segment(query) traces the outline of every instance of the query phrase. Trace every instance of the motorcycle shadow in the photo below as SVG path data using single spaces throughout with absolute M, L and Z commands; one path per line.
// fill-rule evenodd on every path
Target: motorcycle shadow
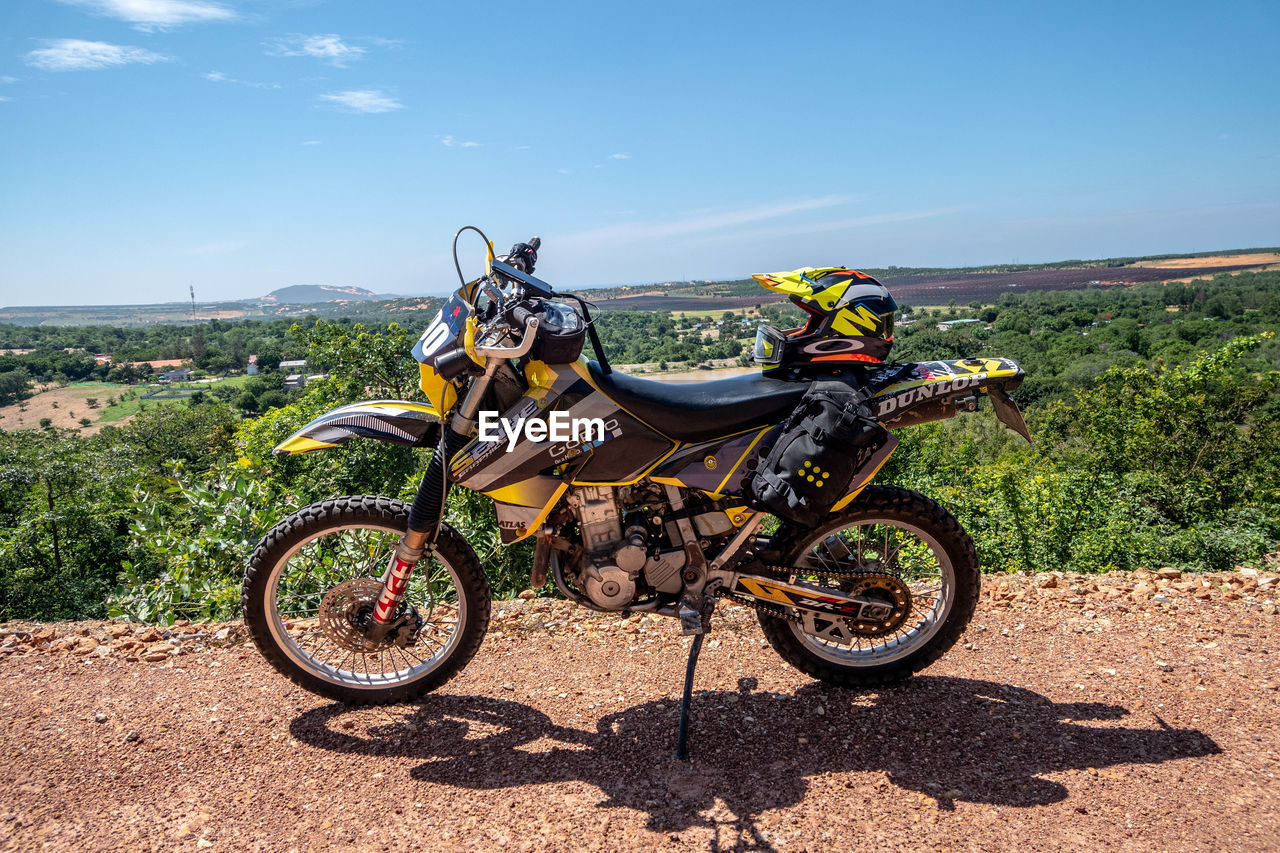
M 1157 763 L 1221 753 L 1215 741 L 1197 730 L 1172 728 L 1156 717 L 1154 727 L 1116 726 L 1130 712 L 1121 706 L 1087 702 L 1057 703 L 1031 690 L 980 680 L 922 676 L 877 692 L 859 692 L 810 683 L 791 695 L 756 691 L 754 679 L 740 679 L 738 691 L 702 691 L 694 695 L 690 765 L 673 760 L 678 708 L 671 700 L 646 702 L 600 717 L 593 730 L 557 725 L 544 713 L 522 702 L 483 696 L 434 694 L 415 704 L 392 709 L 358 709 L 334 703 L 297 716 L 290 728 L 295 738 L 316 747 L 348 753 L 421 759 L 411 772 L 413 779 L 475 790 L 576 781 L 588 782 L 604 792 L 603 807 L 623 806 L 647 813 L 649 828 L 666 833 L 715 822 L 701 814 L 721 801 L 748 833 L 753 815 L 802 802 L 810 777 L 836 772 L 881 771 L 892 785 L 931 796 L 942 809 L 953 809 L 955 800 L 1022 807 L 1045 805 L 1066 799 L 1067 788 L 1043 775 L 1062 771 Z

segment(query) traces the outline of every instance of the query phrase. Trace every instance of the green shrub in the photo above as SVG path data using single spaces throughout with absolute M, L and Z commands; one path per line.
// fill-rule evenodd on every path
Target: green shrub
M 221 474 L 208 484 L 181 485 L 176 479 L 168 491 L 173 498 L 166 502 L 144 492 L 135 492 L 130 525 L 134 559 L 124 563 L 120 581 L 107 606 L 112 616 L 168 624 L 177 618 L 223 620 L 239 617 L 240 586 L 246 560 L 262 534 L 286 514 L 269 485 L 238 474 Z

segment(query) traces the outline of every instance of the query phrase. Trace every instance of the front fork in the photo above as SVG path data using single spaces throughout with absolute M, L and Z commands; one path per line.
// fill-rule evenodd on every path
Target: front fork
M 462 404 L 443 430 L 441 444 L 428 467 L 411 506 L 409 522 L 382 578 L 383 588 L 374 608 L 367 634 L 372 641 L 380 641 L 391 628 L 413 571 L 426 552 L 432 549 L 444 512 L 448 486 L 447 463 L 469 440 L 476 427 L 475 419 L 481 400 L 503 359 L 489 356 L 484 374 L 474 380 Z

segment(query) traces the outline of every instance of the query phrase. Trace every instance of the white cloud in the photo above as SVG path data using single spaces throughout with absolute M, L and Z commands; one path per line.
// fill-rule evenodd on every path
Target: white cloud
M 963 207 L 950 207 L 927 210 L 869 214 L 861 216 L 817 223 L 763 228 L 726 235 L 736 239 L 741 238 L 761 239 L 783 237 L 792 237 L 810 234 L 836 232 L 877 225 L 897 223 L 948 215 L 964 211 Z
M 381 113 L 405 108 L 396 98 L 385 95 L 381 90 L 351 90 L 320 95 L 320 99 L 344 111 L 359 113 Z
M 625 160 L 630 159 L 630 155 L 623 153 L 617 153 L 610 155 L 609 159 L 614 160 Z
M 141 48 L 74 39 L 45 40 L 47 47 L 31 51 L 25 55 L 27 64 L 48 71 L 94 70 L 135 63 L 148 64 L 167 61 L 171 58 Z
M 471 148 L 480 147 L 480 143 L 472 141 L 457 141 L 452 135 L 448 135 L 441 138 L 442 144 L 446 147 L 456 147 Z
M 0 84 L 8 84 L 12 83 L 17 82 L 19 78 L 14 77 L 10 76 L 0 76 Z
M 307 140 L 300 144 L 310 146 L 320 145 L 322 141 L 316 140 Z
M 277 83 L 267 83 L 248 81 L 233 78 L 221 72 L 216 71 L 212 71 L 201 75 L 207 80 L 211 82 L 224 82 L 262 89 L 278 89 L 282 87 Z
M 84 7 L 96 14 L 117 19 L 133 24 L 136 29 L 147 31 L 164 30 L 185 24 L 235 20 L 240 16 L 233 8 L 213 0 L 58 0 L 65 4 Z
M 0 96 L 0 102 L 6 102 L 12 99 L 9 98 L 4 96 Z
M 850 199 L 840 196 L 827 196 L 798 202 L 786 202 L 718 213 L 705 214 L 674 221 L 655 223 L 622 224 L 602 227 L 568 236 L 563 241 L 576 244 L 610 244 L 623 245 L 678 238 L 745 224 L 781 218 L 795 214 L 847 204 Z
M 360 59 L 366 51 L 363 47 L 347 44 L 337 34 L 320 34 L 312 35 L 292 34 L 287 36 L 274 39 L 266 43 L 269 55 L 280 56 L 308 56 L 324 60 L 337 67 L 347 67 L 348 63 Z

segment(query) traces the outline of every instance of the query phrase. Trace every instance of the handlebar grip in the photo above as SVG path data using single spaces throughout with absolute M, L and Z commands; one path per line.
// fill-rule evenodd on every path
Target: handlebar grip
M 537 316 L 535 312 L 528 310 L 524 305 L 517 305 L 511 312 L 511 318 L 514 324 L 525 328 L 529 319 Z

